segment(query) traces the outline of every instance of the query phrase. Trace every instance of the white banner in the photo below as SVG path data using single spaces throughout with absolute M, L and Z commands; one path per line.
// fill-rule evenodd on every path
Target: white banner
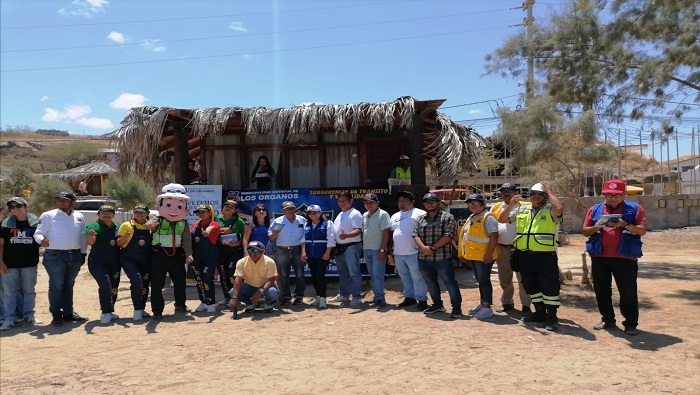
M 203 204 L 214 206 L 215 215 L 219 214 L 222 206 L 222 185 L 185 185 L 186 193 L 190 198 L 190 201 L 188 205 L 189 214 L 186 218 L 190 224 L 197 222 L 198 218 L 194 211 L 198 205 Z

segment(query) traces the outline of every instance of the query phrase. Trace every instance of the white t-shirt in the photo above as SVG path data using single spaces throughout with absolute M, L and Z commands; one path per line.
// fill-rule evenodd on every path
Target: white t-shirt
M 511 222 L 506 223 L 498 223 L 498 232 L 499 234 L 498 243 L 504 245 L 512 245 L 515 237 L 517 233 L 516 230 L 516 224 Z M 497 219 L 501 212 L 508 208 L 508 204 L 504 202 L 500 202 L 492 207 L 491 212 L 493 212 Z M 499 206 L 500 204 L 502 207 L 501 209 Z
M 412 235 L 414 230 L 416 220 L 419 216 L 427 214 L 425 211 L 417 208 L 413 208 L 407 211 L 400 211 L 392 215 L 390 220 L 391 228 L 393 232 L 394 252 L 395 255 L 410 255 L 418 253 L 418 247 L 416 244 Z
M 361 213 L 353 207 L 352 209 L 340 213 L 333 222 L 335 233 L 336 244 L 343 244 L 362 241 L 361 231 L 357 236 L 340 240 L 340 233 L 349 233 L 355 229 L 362 229 L 363 225 L 363 217 Z

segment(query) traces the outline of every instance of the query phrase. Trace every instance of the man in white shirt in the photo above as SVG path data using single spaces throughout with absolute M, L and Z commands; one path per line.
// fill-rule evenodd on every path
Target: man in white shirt
M 373 302 L 376 308 L 382 308 L 386 306 L 384 290 L 386 268 L 387 252 L 391 226 L 389 214 L 385 211 L 379 208 L 379 197 L 375 194 L 371 193 L 364 196 L 364 205 L 367 210 L 363 215 L 363 252 L 366 265 L 371 278 L 372 289 L 374 294 Z
M 71 209 L 77 197 L 71 192 L 61 192 L 56 195 L 56 209 L 41 213 L 34 238 L 38 244 L 45 248 L 43 262 L 49 278 L 49 308 L 53 317 L 51 326 L 61 326 L 64 321 L 87 321 L 73 310 L 73 290 L 76 279 L 82 265 L 85 261 L 87 247 L 86 240 L 86 226 L 82 214 Z
M 397 307 L 406 307 L 417 304 L 417 311 L 424 311 L 427 307 L 427 286 L 420 272 L 418 265 L 418 247 L 412 235 L 416 220 L 420 215 L 426 215 L 425 211 L 414 207 L 415 197 L 410 191 L 401 191 L 396 194 L 400 211 L 391 216 L 390 222 L 393 235 L 393 254 L 397 270 L 404 288 L 404 299 Z
M 350 306 L 359 306 L 361 302 L 362 281 L 360 267 L 360 258 L 362 250 L 362 230 L 363 218 L 362 214 L 352 206 L 353 202 L 352 194 L 348 192 L 342 192 L 338 198 L 338 204 L 341 211 L 334 221 L 334 226 L 336 242 L 335 256 L 339 277 L 339 292 L 337 296 L 329 300 L 331 302 L 345 302 L 350 301 Z M 352 294 L 352 299 L 349 298 L 350 294 Z
M 289 276 L 293 264 L 295 273 L 295 287 L 293 305 L 301 305 L 303 300 L 305 289 L 304 266 L 306 260 L 304 228 L 306 224 L 306 218 L 296 214 L 296 207 L 294 203 L 290 201 L 284 201 L 282 205 L 283 216 L 277 217 L 270 225 L 268 232 L 269 239 L 276 242 L 274 258 L 277 265 L 277 269 L 281 282 L 283 294 L 283 299 L 282 306 L 292 301 Z

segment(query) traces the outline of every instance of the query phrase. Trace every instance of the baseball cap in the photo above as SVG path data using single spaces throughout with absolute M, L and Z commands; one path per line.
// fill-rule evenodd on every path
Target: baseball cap
M 379 198 L 376 194 L 373 193 L 365 194 L 365 195 L 363 199 L 365 201 L 372 201 L 379 202 Z
M 428 193 L 423 196 L 422 201 L 430 200 L 439 202 L 441 200 L 439 196 L 433 193 Z
M 515 184 L 508 182 L 504 183 L 503 183 L 498 190 L 499 191 L 506 189 L 515 190 L 513 191 L 517 190 L 517 187 L 515 185 Z
M 614 180 L 610 180 L 604 183 L 604 187 L 602 191 L 603 194 L 609 193 L 610 194 L 621 194 L 626 192 L 626 186 L 625 182 L 621 180 L 616 179 Z
M 228 205 L 236 208 L 238 207 L 238 202 L 234 200 L 227 200 L 223 203 L 223 207 L 224 206 Z
M 401 155 L 399 158 L 399 160 L 410 160 L 409 156 L 405 155 Z
M 265 247 L 262 242 L 254 240 L 255 241 L 251 241 L 248 243 L 248 247 L 254 247 L 259 248 L 264 251 Z
M 199 204 L 194 211 L 196 213 L 201 212 L 199 211 L 204 211 L 208 212 L 210 211 L 210 207 L 208 205 L 204 204 Z
M 396 193 L 396 197 L 397 199 L 401 197 L 407 198 L 408 199 L 413 202 L 414 200 L 415 202 L 415 197 L 412 192 L 408 191 L 400 191 Z
M 318 205 L 311 205 L 307 208 L 307 212 L 322 212 L 322 210 L 320 206 Z
M 110 205 L 101 205 L 98 210 L 97 212 L 98 214 L 104 212 L 110 212 L 113 214 L 115 214 L 115 210 L 114 206 Z
M 149 213 L 149 209 L 148 208 L 145 204 L 139 203 L 140 204 L 136 204 L 133 209 L 133 212 L 140 212 Z
M 75 201 L 76 199 L 75 195 L 71 192 L 61 191 L 63 192 L 59 192 L 56 196 L 56 198 L 61 199 L 71 200 Z
M 484 198 L 482 194 L 470 194 L 466 200 L 467 204 L 468 203 L 472 201 L 479 201 L 483 203 L 484 202 Z
M 284 202 L 283 202 L 281 207 L 282 207 L 283 210 L 289 208 L 296 208 L 295 204 L 291 201 L 286 201 Z
M 8 207 L 10 203 L 13 202 L 26 206 L 27 206 L 27 204 L 26 200 L 20 197 L 11 197 L 7 202 Z

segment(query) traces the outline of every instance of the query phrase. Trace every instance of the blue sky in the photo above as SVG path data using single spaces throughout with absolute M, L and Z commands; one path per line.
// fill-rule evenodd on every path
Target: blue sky
M 305 103 L 334 104 L 387 101 L 408 95 L 420 100 L 447 99 L 440 111 L 456 120 L 472 126 L 482 135 L 491 135 L 498 123 L 492 110 L 500 106 L 513 108 L 521 103 L 521 81 L 484 76 L 484 56 L 501 45 L 508 36 L 521 32 L 524 13 L 521 0 L 478 1 L 456 0 L 244 0 L 240 1 L 214 0 L 5 0 L 1 1 L 0 125 L 26 125 L 36 128 L 54 128 L 80 134 L 103 134 L 116 129 L 130 107 L 144 105 L 189 108 L 242 106 L 288 107 Z M 562 9 L 565 0 L 537 1 L 533 13 L 539 21 Z M 699 125 L 686 122 L 680 126 L 680 155 L 690 153 L 690 129 Z M 627 122 L 610 130 L 627 129 L 628 144 L 638 144 L 640 123 Z

